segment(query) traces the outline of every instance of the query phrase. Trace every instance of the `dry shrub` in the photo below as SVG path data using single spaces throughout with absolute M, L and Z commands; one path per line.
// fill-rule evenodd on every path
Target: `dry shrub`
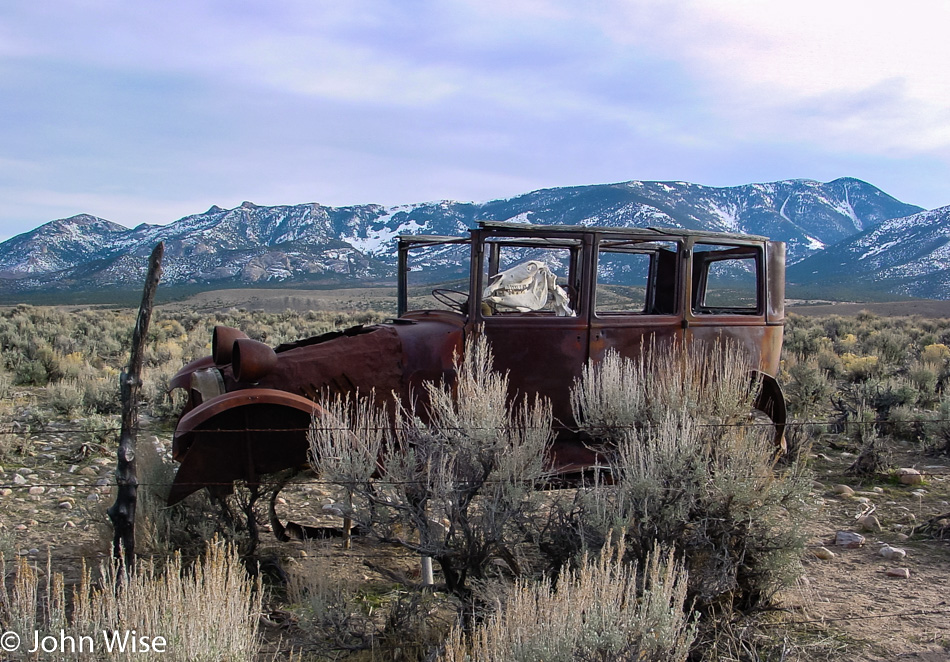
M 619 545 L 608 544 L 593 562 L 585 555 L 576 570 L 564 568 L 554 584 L 550 580 L 534 581 L 520 578 L 502 605 L 473 631 L 470 638 L 471 648 L 466 648 L 461 628 L 452 629 L 440 660 L 444 662 L 528 662 L 591 661 L 684 662 L 696 635 L 695 621 L 685 613 L 687 575 L 671 553 L 653 552 L 647 556 L 642 574 L 635 565 L 623 562 L 624 552 L 622 541 Z
M 582 376 L 572 389 L 571 400 L 575 418 L 591 436 L 613 439 L 618 431 L 625 429 L 642 429 L 659 425 L 671 411 L 686 410 L 706 423 L 728 425 L 748 420 L 757 387 L 751 382 L 749 362 L 737 346 L 725 344 L 710 346 L 697 342 L 685 347 L 678 343 L 660 343 L 653 336 L 642 344 L 639 356 L 634 359 L 624 358 L 611 349 L 602 361 L 585 366 Z
M 98 582 L 94 582 L 90 572 L 84 571 L 80 585 L 74 589 L 71 614 L 67 619 L 67 606 L 62 576 L 52 571 L 48 562 L 44 581 L 24 557 L 18 558 L 12 590 L 0 586 L 0 609 L 5 629 L 16 631 L 24 642 L 31 642 L 34 630 L 54 634 L 62 629 L 78 641 L 81 636 L 91 636 L 95 645 L 93 653 L 66 652 L 42 656 L 44 660 L 142 660 L 232 662 L 256 660 L 261 646 L 258 628 L 262 592 L 260 584 L 250 581 L 233 547 L 211 542 L 203 557 L 186 569 L 180 556 L 174 556 L 161 574 L 144 562 L 136 572 L 129 574 L 118 564 L 103 564 Z M 122 633 L 136 631 L 136 636 L 163 637 L 167 644 L 166 652 L 109 652 L 102 638 L 102 631 Z M 0 568 L 6 573 L 0 558 Z
M 223 497 L 221 502 L 214 503 L 205 489 L 195 494 L 186 501 L 167 507 L 167 496 L 175 476 L 175 467 L 158 438 L 140 438 L 136 450 L 136 467 L 138 482 L 136 512 L 136 546 L 139 553 L 166 556 L 183 550 L 186 554 L 199 554 L 207 541 L 217 536 L 221 536 L 237 545 L 247 545 L 247 533 L 235 519 L 233 504 L 237 496 Z M 110 530 L 102 533 L 105 538 L 111 538 L 111 527 L 104 527 Z M 103 524 L 108 521 L 103 514 Z
M 775 593 L 797 577 L 804 540 L 800 531 L 808 482 L 796 464 L 781 473 L 773 469 L 775 454 L 770 427 L 746 425 L 753 395 L 749 390 L 748 363 L 735 347 L 658 350 L 646 347 L 642 356 L 633 360 L 614 357 L 588 369 L 574 391 L 578 423 L 595 437 L 611 459 L 613 484 L 600 484 L 580 492 L 572 524 L 580 534 L 578 544 L 596 549 L 610 536 L 625 531 L 628 549 L 633 558 L 643 560 L 655 544 L 676 545 L 690 573 L 689 593 L 705 611 L 745 610 L 766 605 Z
M 46 388 L 47 402 L 50 408 L 56 413 L 65 417 L 72 417 L 77 415 L 81 412 L 83 403 L 84 385 L 77 379 L 63 379 L 49 384 Z
M 482 578 L 493 559 L 501 558 L 510 566 L 516 566 L 512 548 L 522 537 L 521 528 L 538 497 L 535 488 L 545 475 L 546 450 L 551 438 L 551 409 L 546 401 L 512 406 L 508 401 L 508 378 L 494 371 L 487 341 L 481 336 L 468 344 L 456 367 L 458 376 L 454 386 L 427 383 L 428 422 L 424 423 L 408 411 L 397 411 L 395 438 L 388 441 L 389 451 L 378 475 L 372 475 L 382 442 L 376 431 L 389 429 L 388 416 L 374 411 L 372 404 L 358 406 L 351 415 L 344 411 L 346 400 L 328 403 L 334 422 L 315 421 L 311 430 L 311 454 L 315 472 L 353 492 L 352 509 L 346 513 L 364 529 L 438 562 L 450 593 L 468 599 L 470 581 Z
M 844 366 L 845 376 L 848 381 L 855 382 L 864 381 L 880 374 L 881 369 L 879 357 L 875 355 L 859 356 L 852 353 L 845 353 L 840 356 Z

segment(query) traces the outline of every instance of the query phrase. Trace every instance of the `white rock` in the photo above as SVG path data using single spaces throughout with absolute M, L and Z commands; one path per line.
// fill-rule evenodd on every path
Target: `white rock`
M 899 468 L 895 473 L 900 483 L 907 485 L 917 485 L 923 483 L 923 477 L 918 470 L 911 468 Z
M 896 548 L 886 545 L 879 550 L 880 555 L 889 560 L 895 560 L 904 558 L 906 556 L 906 552 L 904 549 Z
M 850 496 L 854 494 L 854 490 L 849 486 L 842 484 L 837 484 L 832 487 L 834 493 L 839 494 L 845 496 Z
M 45 487 L 41 486 L 33 486 L 29 488 L 29 494 L 34 495 L 42 495 L 45 491 Z
M 18 473 L 17 472 L 14 476 L 13 480 L 15 484 L 20 485 L 25 485 L 27 481 L 26 482 L 26 478 L 22 475 Z
M 908 568 L 894 568 L 886 570 L 886 575 L 889 577 L 906 579 L 910 577 L 910 572 Z

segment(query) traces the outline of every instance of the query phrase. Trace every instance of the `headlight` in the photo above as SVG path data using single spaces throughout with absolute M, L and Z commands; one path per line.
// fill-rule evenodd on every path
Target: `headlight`
M 195 404 L 199 404 L 224 393 L 225 389 L 223 379 L 219 370 L 215 368 L 207 368 L 193 372 L 191 378 L 190 389 L 195 395 Z

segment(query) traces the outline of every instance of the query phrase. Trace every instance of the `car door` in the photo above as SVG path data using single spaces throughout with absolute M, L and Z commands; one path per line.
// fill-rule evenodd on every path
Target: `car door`
M 538 394 L 550 399 L 557 426 L 573 426 L 570 403 L 570 387 L 580 375 L 588 358 L 589 342 L 589 303 L 581 290 L 587 261 L 584 257 L 586 243 L 582 236 L 572 239 L 546 242 L 543 238 L 527 241 L 512 237 L 487 236 L 473 256 L 478 266 L 473 291 L 479 294 L 472 316 L 475 331 L 486 334 L 492 347 L 496 369 L 508 373 L 510 388 L 518 400 Z M 551 298 L 542 308 L 535 310 L 521 310 L 481 301 L 481 296 L 492 277 L 528 260 L 538 261 L 548 267 L 567 298 L 573 315 L 558 314 Z
M 600 235 L 596 244 L 596 274 L 591 291 L 590 358 L 595 362 L 603 359 L 607 352 L 613 350 L 625 357 L 636 358 L 643 348 L 655 343 L 661 346 L 683 340 L 683 263 L 681 242 L 667 238 L 633 234 L 628 236 L 616 235 Z

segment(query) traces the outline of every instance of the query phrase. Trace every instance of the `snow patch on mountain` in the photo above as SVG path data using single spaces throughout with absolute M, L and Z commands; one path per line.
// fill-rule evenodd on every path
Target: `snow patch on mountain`
M 392 214 L 387 214 L 376 219 L 373 223 L 374 227 L 365 229 L 363 235 L 340 236 L 340 239 L 348 243 L 362 253 L 372 255 L 378 255 L 392 250 L 393 242 L 397 236 L 405 234 L 421 234 L 428 229 L 428 224 L 420 223 L 412 219 L 398 225 L 390 226 L 387 222 L 392 218 Z

